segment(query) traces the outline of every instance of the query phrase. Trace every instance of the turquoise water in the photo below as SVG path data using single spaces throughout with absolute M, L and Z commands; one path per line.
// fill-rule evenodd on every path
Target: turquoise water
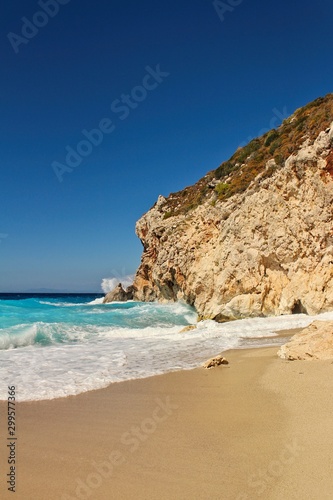
M 0 349 L 6 349 L 36 344 L 45 346 L 60 343 L 72 343 L 92 339 L 97 335 L 98 328 L 105 327 L 109 328 L 136 329 L 143 329 L 148 327 L 163 328 L 169 328 L 176 325 L 183 326 L 190 324 L 195 320 L 195 312 L 188 307 L 178 308 L 156 304 L 153 308 L 147 303 L 134 302 L 102 304 L 103 297 L 92 295 L 70 295 L 27 297 L 22 295 L 15 299 L 9 298 L 2 300 L 0 294 L 0 313 L 1 317 L 0 330 Z
M 0 399 L 7 399 L 7 385 L 16 385 L 19 400 L 24 401 L 65 397 L 104 387 L 112 383 L 130 379 L 142 378 L 171 371 L 198 367 L 208 358 L 230 348 L 272 344 L 277 342 L 275 332 L 285 329 L 307 326 L 315 318 L 303 315 L 248 319 L 219 324 L 212 321 L 204 321 L 196 324 L 197 314 L 190 306 L 181 303 L 165 304 L 135 302 L 104 304 L 101 295 L 1 295 L 0 297 Z M 183 326 L 196 325 L 195 330 L 181 333 Z M 316 318 L 333 319 L 333 312 Z

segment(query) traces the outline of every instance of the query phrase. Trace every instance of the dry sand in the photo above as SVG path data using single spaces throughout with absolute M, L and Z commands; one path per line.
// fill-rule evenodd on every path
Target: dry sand
M 289 362 L 277 359 L 277 347 L 225 352 L 230 365 L 208 370 L 200 369 L 172 373 L 147 379 L 114 384 L 106 389 L 58 400 L 18 404 L 17 490 L 15 494 L 7 492 L 6 475 L 8 469 L 6 443 L 5 405 L 1 402 L 0 437 L 0 498 L 23 500 L 84 499 L 149 500 L 216 499 L 246 500 L 250 499 L 317 500 L 333 498 L 333 365 L 329 362 Z

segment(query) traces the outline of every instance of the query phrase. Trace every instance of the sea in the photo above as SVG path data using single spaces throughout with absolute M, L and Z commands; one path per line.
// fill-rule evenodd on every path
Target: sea
M 244 348 L 271 345 L 279 345 L 285 341 L 276 335 L 278 331 L 308 326 L 314 319 L 333 319 L 333 312 L 311 317 L 303 314 L 277 317 L 244 319 L 221 324 L 208 320 L 196 324 L 197 314 L 193 308 L 183 303 L 166 304 L 134 302 L 103 304 L 103 296 L 99 294 L 0 294 L 0 400 L 7 400 L 7 387 L 15 385 L 18 401 L 32 401 L 67 397 L 105 387 L 110 384 L 132 379 L 143 378 L 178 370 L 186 370 L 198 367 L 209 358 L 228 349 Z M 197 329 L 181 333 L 182 329 L 189 325 L 196 325 Z

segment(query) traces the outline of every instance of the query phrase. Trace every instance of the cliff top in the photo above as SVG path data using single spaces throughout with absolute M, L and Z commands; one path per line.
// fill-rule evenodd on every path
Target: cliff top
M 261 180 L 268 178 L 278 169 L 283 168 L 287 159 L 290 155 L 295 154 L 307 140 L 310 145 L 322 130 L 327 129 L 333 120 L 333 94 L 328 94 L 324 97 L 320 97 L 303 107 L 298 109 L 278 127 L 251 141 L 244 147 L 238 149 L 229 160 L 225 161 L 216 169 L 208 173 L 195 184 L 175 193 L 171 193 L 164 204 L 165 218 L 184 214 L 202 204 L 206 201 L 210 201 L 213 205 L 223 201 L 235 194 L 244 192 L 252 182 L 259 187 Z

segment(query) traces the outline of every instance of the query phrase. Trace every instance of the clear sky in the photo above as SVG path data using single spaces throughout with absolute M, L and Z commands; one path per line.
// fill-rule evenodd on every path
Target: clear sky
M 278 125 L 285 116 L 315 98 L 333 91 L 332 38 L 333 3 L 328 0 L 316 2 L 305 0 L 286 1 L 232 0 L 217 2 L 202 0 L 137 1 L 133 0 L 16 0 L 2 3 L 0 21 L 1 84 L 0 225 L 0 291 L 28 291 L 42 288 L 73 291 L 100 291 L 101 279 L 133 273 L 140 262 L 141 244 L 135 234 L 135 221 L 153 205 L 159 194 L 167 195 L 193 183 L 233 154 L 236 148 L 267 129 Z M 100 126 L 101 132 L 88 133 Z

